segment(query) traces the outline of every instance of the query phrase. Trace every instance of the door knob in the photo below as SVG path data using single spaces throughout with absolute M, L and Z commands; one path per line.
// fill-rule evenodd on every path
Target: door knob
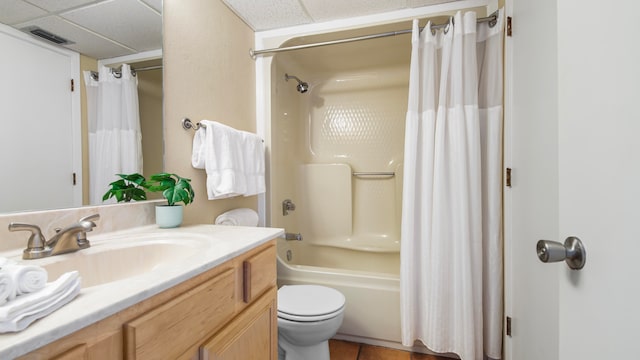
M 586 251 L 580 239 L 572 236 L 567 238 L 563 244 L 559 242 L 547 240 L 538 240 L 536 247 L 537 254 L 540 260 L 545 263 L 562 261 L 564 260 L 571 269 L 578 270 L 584 267 L 586 260 Z

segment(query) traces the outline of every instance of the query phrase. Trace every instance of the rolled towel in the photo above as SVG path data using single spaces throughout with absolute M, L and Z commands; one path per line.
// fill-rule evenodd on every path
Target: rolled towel
M 13 265 L 8 265 L 2 266 L 0 272 L 10 273 L 16 286 L 15 289 L 15 295 L 9 299 L 12 300 L 16 296 L 31 293 L 40 290 L 47 284 L 48 278 L 48 274 L 46 270 L 40 266 L 30 265 L 19 265 L 17 264 Z
M 0 271 L 0 305 L 5 303 L 10 299 L 14 299 L 16 292 L 16 284 L 11 274 L 7 272 Z
M 55 281 L 46 285 L 44 288 L 36 292 L 24 295 L 0 307 L 0 332 L 13 332 L 20 331 L 24 329 L 36 320 L 48 315 L 74 299 L 79 294 L 81 279 L 77 271 L 72 271 L 62 275 Z
M 218 216 L 215 221 L 215 225 L 245 226 L 257 226 L 259 221 L 258 214 L 253 209 L 245 208 L 238 208 L 226 212 Z

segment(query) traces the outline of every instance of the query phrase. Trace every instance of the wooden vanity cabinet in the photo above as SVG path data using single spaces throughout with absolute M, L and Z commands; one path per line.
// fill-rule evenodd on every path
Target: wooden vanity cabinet
M 277 336 L 271 336 L 277 332 L 277 324 L 275 319 L 277 310 L 275 297 L 277 290 L 273 288 L 255 302 L 224 328 L 217 333 L 200 347 L 200 359 L 207 360 L 273 359 L 277 359 Z
M 163 359 L 218 359 L 277 360 L 276 254 L 275 241 L 272 240 L 189 280 L 107 318 L 30 353 L 19 359 L 54 359 L 59 360 L 82 359 L 100 360 L 123 359 L 132 360 Z

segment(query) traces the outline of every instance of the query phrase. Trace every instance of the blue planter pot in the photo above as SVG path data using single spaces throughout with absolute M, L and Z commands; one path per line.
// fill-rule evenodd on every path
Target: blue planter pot
M 161 228 L 172 228 L 180 226 L 183 220 L 183 206 L 179 205 L 170 206 L 168 205 L 157 205 L 155 209 L 156 209 L 156 224 Z

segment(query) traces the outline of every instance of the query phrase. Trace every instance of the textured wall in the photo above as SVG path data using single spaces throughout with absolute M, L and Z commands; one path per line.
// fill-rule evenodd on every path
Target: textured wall
M 191 179 L 196 193 L 196 201 L 185 208 L 185 223 L 211 223 L 217 215 L 232 208 L 243 207 L 257 208 L 257 197 L 239 197 L 222 200 L 210 201 L 206 199 L 205 171 L 191 167 L 191 155 L 193 132 L 181 129 L 180 120 L 186 116 L 195 121 L 205 119 L 218 121 L 241 130 L 255 132 L 255 64 L 247 53 L 254 45 L 254 32 L 219 1 L 203 0 L 165 0 L 163 15 L 164 42 L 163 46 L 164 68 L 164 95 L 165 170 Z

